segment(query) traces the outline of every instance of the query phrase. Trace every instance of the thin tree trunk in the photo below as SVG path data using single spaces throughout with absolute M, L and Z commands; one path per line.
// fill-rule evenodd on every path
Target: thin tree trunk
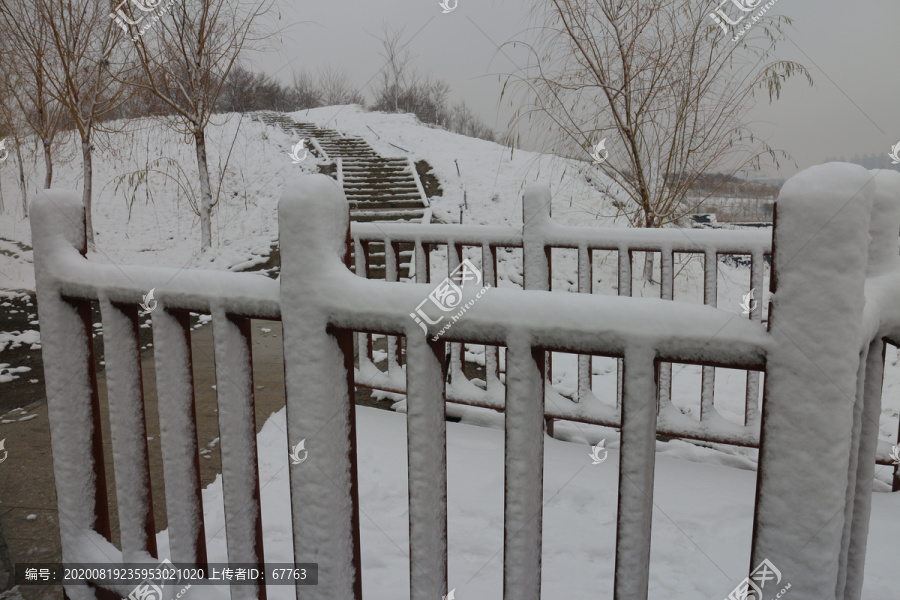
M 95 249 L 94 232 L 92 222 L 92 161 L 91 142 L 89 138 L 86 140 L 82 138 L 83 176 L 83 204 L 85 208 L 87 245 L 90 250 Z
M 652 279 L 654 266 L 655 252 L 645 252 L 645 259 L 643 275 L 643 280 L 647 283 L 652 283 Z M 655 219 L 651 214 L 649 209 L 645 207 L 645 228 L 652 228 L 656 226 Z M 649 207 L 649 200 L 646 201 L 646 206 Z
M 212 196 L 208 171 L 205 141 L 205 133 L 202 129 L 199 133 L 195 133 L 195 143 L 199 175 L 200 175 L 201 195 L 201 200 L 199 208 L 201 228 L 201 248 L 204 250 L 211 247 L 211 212 Z
M 654 264 L 655 253 L 648 250 L 645 254 L 645 260 L 644 267 L 643 278 L 646 283 L 652 283 L 652 279 Z
M 22 198 L 22 204 L 24 213 L 24 217 L 28 218 L 28 212 L 27 191 L 24 169 L 24 162 L 22 156 L 18 138 L 15 139 L 19 171 L 19 180 Z
M 45 177 L 44 188 L 48 189 L 52 186 L 53 166 L 51 152 L 51 144 L 45 140 L 42 140 L 43 150 L 44 148 L 45 172 Z

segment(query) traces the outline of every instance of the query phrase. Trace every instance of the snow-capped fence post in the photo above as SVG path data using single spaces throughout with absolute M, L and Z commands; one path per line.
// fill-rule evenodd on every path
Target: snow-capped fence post
M 660 271 L 661 277 L 660 298 L 670 301 L 674 299 L 674 254 L 671 247 L 662 247 L 660 253 Z M 673 371 L 671 362 L 661 362 L 659 366 L 659 380 L 658 393 L 659 410 L 663 410 L 667 408 L 671 409 L 671 395 Z
M 41 190 L 32 202 L 30 215 L 34 253 L 34 265 L 49 420 L 63 562 L 75 562 L 82 557 L 80 548 L 84 532 L 94 531 L 107 540 L 111 540 L 101 429 L 100 410 L 92 340 L 91 306 L 89 301 L 66 298 L 58 277 L 65 272 L 66 264 L 86 255 L 85 212 L 80 198 L 72 192 L 57 190 Z M 66 593 L 72 598 L 84 599 L 115 596 L 85 585 L 66 584 Z
M 718 254 L 713 248 L 705 252 L 704 259 L 704 304 L 717 307 Z M 700 420 L 709 419 L 714 411 L 715 368 L 710 366 L 703 366 L 701 372 L 701 395 Z
M 137 306 L 114 303 L 102 297 L 100 303 L 104 336 L 104 354 L 106 362 L 108 405 L 114 468 L 123 560 L 135 561 L 145 552 L 157 556 L 147 443 L 139 336 L 138 311 Z
M 545 244 L 544 232 L 545 228 L 552 225 L 551 216 L 551 194 L 549 186 L 540 184 L 533 184 L 527 187 L 523 195 L 523 226 L 522 233 L 523 255 L 523 288 L 529 290 L 551 291 L 551 248 Z M 545 377 L 550 378 L 552 371 L 552 355 L 548 352 L 545 357 Z M 553 437 L 553 418 L 545 419 L 548 434 Z
M 848 600 L 860 599 L 864 577 L 863 567 L 865 559 L 871 507 L 871 488 L 875 475 L 875 463 L 879 434 L 886 343 L 877 336 L 869 345 L 865 359 L 865 376 L 857 400 L 858 446 L 855 468 L 855 480 L 850 478 L 848 484 L 848 506 L 844 516 L 852 526 L 845 527 L 842 563 L 847 565 L 844 586 L 844 597 Z M 900 229 L 900 173 L 885 170 L 875 172 L 876 190 L 873 201 L 873 216 L 869 229 L 871 237 L 868 252 L 867 277 L 877 277 L 890 273 L 900 273 L 900 251 L 897 233 Z M 895 467 L 892 491 L 898 491 L 897 467 Z
M 546 352 L 533 348 L 525 336 L 513 333 L 507 342 L 506 365 L 507 381 L 505 418 L 504 567 L 504 599 L 540 600 L 542 531 L 544 441 L 544 363 Z
M 152 314 L 154 341 L 154 356 L 157 378 L 157 394 L 165 491 L 171 560 L 201 566 L 207 566 L 207 553 L 199 465 L 189 313 L 185 311 L 169 312 L 161 299 L 160 304 Z
M 491 345 L 485 345 L 485 378 L 487 391 L 492 394 L 501 395 L 503 386 L 499 378 L 499 347 Z M 497 284 L 496 265 L 496 248 L 489 243 L 482 244 L 482 268 L 483 284 L 496 288 Z
M 264 562 L 259 472 L 257 454 L 251 343 L 250 320 L 227 313 L 223 308 L 213 306 L 212 313 L 219 432 L 222 461 L 222 483 L 224 500 L 227 553 L 230 562 L 263 566 Z M 249 585 L 233 589 L 231 594 L 232 600 L 265 598 L 265 587 Z
M 761 290 L 760 297 L 751 311 L 750 318 L 753 322 L 761 323 L 762 317 L 764 295 L 762 292 L 765 267 L 765 257 L 762 252 L 756 251 L 751 254 L 751 290 Z M 760 375 L 758 371 L 747 372 L 745 404 L 745 417 L 744 424 L 748 426 L 755 426 L 760 418 L 759 406 L 759 397 Z
M 636 347 L 627 349 L 623 361 L 623 387 L 619 489 L 617 514 L 615 579 L 614 595 L 615 599 L 647 598 L 649 585 L 655 456 L 659 367 L 652 348 Z
M 592 253 L 584 243 L 578 247 L 578 293 L 592 294 L 592 280 L 593 272 Z M 586 398 L 591 394 L 592 358 L 590 355 L 578 355 L 577 378 L 577 391 L 574 399 L 579 402 L 582 398 Z
M 408 350 L 407 375 L 407 444 L 409 488 L 410 582 L 410 600 L 430 600 L 442 597 L 448 592 L 446 416 L 446 399 L 444 382 L 446 378 L 445 343 L 428 341 L 426 336 L 412 335 L 407 338 Z
M 281 288 L 288 440 L 292 449 L 303 441 L 305 453 L 303 462 L 290 465 L 290 482 L 295 562 L 313 562 L 319 564 L 319 584 L 298 589 L 298 595 L 311 600 L 362 600 L 359 518 L 359 491 L 357 475 L 352 333 L 346 330 L 333 330 L 328 323 L 327 312 L 332 282 L 329 275 L 344 271 L 349 249 L 349 206 L 341 190 L 333 179 L 322 174 L 293 179 L 286 186 L 278 206 L 280 241 L 282 256 Z
M 845 599 L 838 587 L 848 488 L 855 485 L 855 478 L 847 470 L 854 442 L 853 429 L 862 336 L 862 323 L 870 222 L 874 192 L 870 174 L 862 167 L 844 164 L 830 164 L 807 169 L 786 182 L 779 196 L 773 244 L 773 302 L 770 306 L 769 328 L 772 344 L 768 352 L 751 569 L 768 559 L 792 585 L 790 594 L 798 600 Z M 863 565 L 854 563 L 849 569 L 855 573 Z

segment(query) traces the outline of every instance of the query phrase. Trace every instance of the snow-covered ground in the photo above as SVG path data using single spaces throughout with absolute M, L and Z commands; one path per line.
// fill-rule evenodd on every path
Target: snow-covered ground
M 650 596 L 675 600 L 720 600 L 728 596 L 745 574 L 749 560 L 756 472 L 734 460 L 727 466 L 713 456 L 717 453 L 680 442 L 657 443 Z M 545 438 L 544 480 L 543 599 L 612 598 L 615 552 L 618 464 L 617 444 L 611 444 L 607 461 L 592 465 L 590 446 Z M 501 429 L 447 423 L 449 586 L 460 600 L 502 597 L 503 498 L 504 436 Z M 406 416 L 358 406 L 357 425 L 361 509 L 360 513 L 364 596 L 371 600 L 400 600 L 409 597 L 409 563 Z M 266 562 L 291 562 L 293 556 L 288 475 L 291 468 L 301 477 L 303 464 L 290 465 L 284 410 L 270 417 L 258 437 L 263 524 Z M 868 548 L 864 597 L 873 600 L 896 599 L 892 549 L 900 533 L 900 494 L 875 494 Z M 221 476 L 203 492 L 210 562 L 227 562 Z M 290 586 L 272 586 L 267 593 L 275 600 L 294 598 Z M 168 535 L 164 531 L 157 536 L 161 557 L 168 551 Z M 684 460 L 693 453 L 695 461 L 705 454 L 707 465 Z M 784 583 L 791 581 L 791 573 L 784 573 Z

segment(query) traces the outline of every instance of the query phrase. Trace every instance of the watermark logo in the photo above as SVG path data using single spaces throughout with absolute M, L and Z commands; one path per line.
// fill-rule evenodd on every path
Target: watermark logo
M 731 34 L 736 26 L 747 18 L 752 11 L 758 8 L 764 0 L 722 0 L 709 16 L 715 23 L 721 27 L 726 34 Z M 765 12 L 775 4 L 778 0 L 769 0 L 742 28 L 735 33 L 732 41 L 737 42 L 754 24 L 760 20 Z M 730 4 L 735 8 L 729 7 L 729 12 L 724 11 L 723 7 Z
M 453 0 L 452 6 L 450 5 L 449 0 L 441 0 L 439 4 L 443 10 L 443 14 L 446 14 L 456 9 L 458 4 L 458 0 Z M 452 600 L 452 598 L 448 599 Z
M 4 446 L 5 442 L 5 438 L 2 440 L 0 440 L 0 451 L 3 451 L 3 455 L 0 459 L 0 463 L 4 462 L 7 459 L 8 455 L 8 451 L 6 451 Z
M 128 595 L 128 600 L 164 600 L 164 596 L 162 586 L 169 581 L 166 577 L 177 572 L 173 565 L 167 558 L 160 562 L 156 570 L 161 577 L 160 577 L 158 586 L 155 579 L 146 579 L 136 586 Z M 191 588 L 191 584 L 187 584 L 173 597 L 178 600 L 187 590 Z M 171 568 L 162 568 L 166 566 Z
M 894 465 L 900 465 L 900 445 L 896 445 L 891 448 L 893 449 L 889 455 L 892 460 Z M 2 449 L 2 441 L 0 441 L 0 449 Z
M 770 590 L 779 585 L 782 579 L 782 574 L 768 559 L 764 559 L 749 576 L 742 581 L 729 595 L 725 600 L 762 600 L 763 596 L 763 590 L 766 586 L 766 584 L 771 582 Z M 780 599 L 791 588 L 791 584 L 787 583 L 775 597 Z
M 142 301 L 140 305 L 143 310 L 148 313 L 153 311 L 157 307 L 157 303 L 154 299 L 154 294 L 155 288 L 152 288 L 147 295 L 144 295 Z
M 455 589 L 457 588 L 452 588 L 446 596 L 442 596 L 442 600 L 455 600 Z
M 150 17 L 146 25 L 137 31 L 137 36 L 132 36 L 132 40 L 137 41 L 137 37 L 142 35 L 160 20 L 161 16 L 168 12 L 176 0 L 170 0 L 167 5 L 153 15 L 148 14 L 157 10 L 162 2 L 162 0 L 124 0 L 115 8 L 116 12 L 109 15 L 124 32 L 130 35 L 131 32 L 128 26 L 136 26 L 141 23 L 144 19 Z M 142 13 L 139 18 L 135 19 L 130 18 L 123 8 L 129 2 Z
M 425 323 L 435 325 L 441 322 L 446 315 L 439 315 L 434 321 L 428 316 L 422 306 L 429 301 L 441 311 L 446 313 L 455 309 L 462 303 L 462 287 L 466 281 L 473 281 L 477 284 L 482 283 L 482 275 L 479 269 L 467 259 L 464 259 L 457 268 L 434 289 L 416 308 L 410 315 L 427 335 L 427 327 Z M 491 286 L 487 285 L 455 315 L 450 315 L 450 320 L 431 341 L 437 341 Z
M 5 146 L 6 142 L 6 138 L 2 139 L 4 140 L 0 140 L 0 163 L 2 163 L 9 157 L 9 152 Z
M 896 145 L 891 148 L 891 152 L 889 155 L 892 160 L 892 164 L 900 164 L 900 141 Z M 2 143 L 0 143 L 0 148 L 2 148 Z M 1 163 L 3 159 L 0 159 Z
M 590 154 L 593 159 L 593 164 L 600 164 L 608 158 L 609 154 L 608 150 L 605 147 L 606 138 L 603 138 L 595 147 L 594 145 Z M 601 157 L 601 151 L 605 153 Z
M 305 448 L 305 443 L 306 439 L 304 438 L 296 445 L 293 447 L 290 456 L 293 465 L 299 464 L 306 460 L 308 456 L 308 452 Z M 300 453 L 302 450 L 302 458 Z
M 748 294 L 744 295 L 742 303 L 739 304 L 743 311 L 743 314 L 748 315 L 757 308 L 757 303 L 754 299 L 754 288 L 751 288 Z
M 304 160 L 305 160 L 308 154 L 308 150 L 305 148 L 306 140 L 305 138 L 300 140 L 297 144 L 293 146 L 292 151 L 288 154 L 292 159 L 292 164 L 298 164 Z M 301 158 L 299 155 L 300 150 L 302 150 L 305 152 Z
M 605 438 L 597 444 L 592 447 L 592 451 L 589 455 L 593 461 L 592 463 L 593 465 L 600 464 L 606 460 L 608 455 L 608 452 L 604 445 L 605 445 Z M 601 458 L 600 452 L 604 453 Z

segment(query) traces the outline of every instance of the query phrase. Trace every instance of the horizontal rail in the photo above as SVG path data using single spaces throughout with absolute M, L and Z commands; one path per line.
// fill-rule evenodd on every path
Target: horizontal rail
M 765 231 L 658 229 L 639 229 L 572 227 L 553 224 L 542 224 L 541 232 L 545 246 L 557 248 L 586 248 L 590 250 L 615 250 L 685 252 L 729 254 L 771 254 L 771 232 Z M 511 247 L 520 247 L 524 244 L 521 229 L 486 225 L 468 225 L 463 232 L 458 225 L 425 224 L 351 223 L 351 238 L 363 241 L 381 241 L 385 239 L 400 242 L 415 242 L 431 244 L 459 244 L 477 246 L 489 245 Z
M 580 294 L 566 295 L 565 311 L 558 309 L 559 295 L 552 292 L 490 288 L 443 337 L 444 341 L 507 346 L 508 332 L 516 331 L 529 337 L 532 346 L 546 350 L 622 357 L 627 346 L 646 345 L 656 349 L 657 357 L 667 361 L 759 370 L 764 368 L 768 338 L 764 326 L 729 312 L 702 305 L 651 298 L 633 298 Z M 358 278 L 348 271 L 310 282 L 316 293 L 331 299 L 325 311 L 331 324 L 340 328 L 392 335 L 422 335 L 421 330 L 408 313 L 431 292 L 432 286 L 414 283 L 399 284 Z M 461 305 L 474 298 L 475 292 L 465 287 Z M 351 294 L 337 294 L 348 286 L 355 291 Z M 437 334 L 437 327 L 431 326 L 429 338 Z M 518 308 L 514 315 L 508 309 L 513 304 Z

